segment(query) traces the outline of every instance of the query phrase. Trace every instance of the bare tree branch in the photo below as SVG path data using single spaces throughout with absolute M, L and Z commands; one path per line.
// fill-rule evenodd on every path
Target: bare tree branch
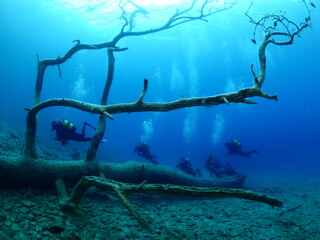
M 108 105 L 101 105 L 93 104 L 72 99 L 62 98 L 56 98 L 47 100 L 33 106 L 32 108 L 28 109 L 27 122 L 27 130 L 25 142 L 24 153 L 26 155 L 31 155 L 32 157 L 36 157 L 35 148 L 36 118 L 38 112 L 46 108 L 56 106 L 66 106 L 76 108 L 80 110 L 96 114 L 100 114 L 102 117 L 106 117 L 113 120 L 113 116 L 111 114 L 125 113 L 153 111 L 164 112 L 170 111 L 183 108 L 201 106 L 211 106 L 234 102 L 235 103 L 255 104 L 256 102 L 245 99 L 248 98 L 257 96 L 273 100 L 277 100 L 277 95 L 269 95 L 262 92 L 260 88 L 256 87 L 245 88 L 235 92 L 221 94 L 213 96 L 204 97 L 182 98 L 175 101 L 163 103 L 158 103 L 142 102 L 148 88 L 148 82 L 145 78 L 143 91 L 136 102 Z M 94 154 L 87 160 L 92 161 Z M 98 138 L 94 141 L 98 142 L 102 139 Z M 92 151 L 97 151 L 93 149 Z
M 253 34 L 251 41 L 255 44 L 257 43 L 256 36 L 257 30 L 259 26 L 261 28 L 261 32 L 263 36 L 262 42 L 259 48 L 259 53 L 260 71 L 259 76 L 256 76 L 253 69 L 253 65 L 251 65 L 251 70 L 254 76 L 255 84 L 256 87 L 261 88 L 263 84 L 265 79 L 266 69 L 266 56 L 265 51 L 268 44 L 271 43 L 277 45 L 289 45 L 293 44 L 295 37 L 299 35 L 304 29 L 311 26 L 311 20 L 310 11 L 305 1 L 305 0 L 302 1 L 309 15 L 299 25 L 294 22 L 290 20 L 285 16 L 285 11 L 280 14 L 267 14 L 257 21 L 252 18 L 249 13 L 250 10 L 253 5 L 253 1 L 245 14 L 255 26 Z M 284 36 L 285 40 L 281 40 Z M 276 38 L 281 36 L 281 39 Z
M 259 96 L 268 99 L 277 100 L 277 95 L 270 95 L 263 93 L 260 89 L 255 87 L 245 88 L 238 91 L 205 97 L 181 98 L 175 101 L 162 103 L 152 102 L 143 102 L 142 100 L 147 88 L 147 84 L 144 82 L 144 90 L 137 101 L 132 103 L 126 103 L 107 105 L 98 105 L 72 99 L 64 98 L 56 98 L 47 100 L 35 105 L 30 109 L 28 109 L 28 118 L 34 118 L 38 113 L 40 111 L 46 108 L 56 106 L 66 106 L 76 108 L 80 110 L 96 114 L 100 114 L 105 116 L 112 120 L 114 120 L 112 114 L 155 111 L 165 112 L 183 108 L 201 106 L 211 106 L 234 102 L 235 103 L 245 103 L 250 104 L 257 103 L 246 99 L 246 98 Z
M 60 200 L 60 207 L 69 211 L 75 208 L 79 203 L 89 188 L 94 186 L 106 190 L 110 190 L 114 191 L 122 203 L 128 211 L 140 224 L 143 228 L 152 233 L 152 229 L 147 222 L 137 211 L 129 201 L 126 194 L 138 193 L 147 194 L 168 194 L 198 197 L 229 197 L 245 199 L 265 203 L 273 207 L 277 206 L 279 207 L 283 206 L 283 202 L 277 199 L 267 196 L 267 195 L 255 193 L 251 191 L 238 189 L 217 188 L 195 187 L 173 185 L 169 184 L 165 185 L 161 184 L 145 184 L 145 181 L 140 184 L 130 184 L 116 181 L 102 177 L 90 176 L 84 176 L 77 184 L 68 198 L 66 188 L 61 179 L 57 180 L 56 183 L 58 193 Z
M 157 28 L 134 33 L 132 23 L 128 30 L 129 23 L 135 17 L 130 18 L 125 8 L 126 4 L 130 4 L 136 9 L 143 12 L 144 9 L 130 0 L 120 2 L 119 6 L 122 10 L 122 16 L 124 24 L 120 32 L 112 41 L 101 44 L 81 44 L 79 40 L 75 40 L 76 45 L 71 49 L 62 57 L 55 59 L 48 59 L 39 61 L 38 67 L 37 88 L 35 95 L 35 104 L 30 110 L 27 117 L 27 127 L 24 154 L 34 157 L 36 156 L 34 144 L 36 131 L 36 114 L 43 108 L 54 106 L 67 106 L 102 115 L 99 120 L 98 129 L 93 139 L 92 147 L 89 147 L 88 160 L 93 160 L 101 139 L 104 133 L 105 127 L 105 117 L 112 119 L 114 118 L 110 114 L 127 112 L 156 111 L 169 111 L 181 108 L 197 106 L 210 106 L 233 102 L 238 103 L 255 104 L 255 102 L 247 99 L 249 97 L 259 96 L 264 98 L 277 100 L 277 96 L 263 93 L 261 89 L 265 79 L 266 69 L 266 56 L 265 52 L 269 42 L 278 45 L 288 45 L 292 44 L 295 37 L 304 29 L 310 26 L 310 12 L 305 2 L 304 3 L 309 15 L 299 26 L 282 14 L 276 15 L 266 15 L 256 22 L 249 14 L 250 6 L 246 13 L 251 22 L 255 24 L 254 37 L 252 41 L 256 44 L 255 34 L 259 25 L 264 33 L 264 37 L 259 49 L 260 73 L 256 75 L 251 64 L 251 70 L 254 77 L 254 87 L 242 89 L 236 92 L 207 97 L 189 98 L 182 98 L 173 102 L 163 103 L 146 103 L 142 101 L 149 85 L 145 82 L 144 90 L 138 100 L 134 103 L 106 105 L 109 92 L 113 77 L 114 63 L 113 51 L 122 51 L 127 49 L 120 49 L 114 45 L 122 38 L 129 36 L 137 36 L 161 31 L 189 21 L 200 20 L 222 10 L 232 7 L 233 3 L 220 9 L 209 8 L 209 1 L 205 0 L 201 6 L 198 16 L 188 16 L 189 12 L 193 9 L 198 0 L 194 0 L 189 7 L 181 11 L 177 10 L 169 19 L 166 23 Z M 83 49 L 98 49 L 108 47 L 109 61 L 107 83 L 100 105 L 96 105 L 69 99 L 52 99 L 39 103 L 44 71 L 48 65 L 60 64 L 68 59 L 76 52 Z M 284 36 L 289 39 L 285 41 L 280 41 L 275 38 L 278 36 Z M 278 26 L 282 26 L 281 30 Z
M 111 41 L 98 44 L 82 44 L 79 39 L 73 41 L 75 44 L 64 56 L 53 59 L 46 59 L 40 60 L 37 54 L 38 64 L 38 68 L 33 105 L 40 103 L 43 82 L 45 71 L 48 66 L 58 65 L 60 79 L 61 77 L 61 72 L 60 65 L 69 59 L 77 52 L 85 49 L 88 50 L 95 50 L 105 48 L 112 50 L 112 56 L 114 51 L 123 51 L 128 48 L 119 48 L 115 45 L 122 39 L 131 36 L 138 36 L 150 34 L 166 30 L 190 21 L 201 20 L 214 14 L 231 8 L 233 4 L 224 5 L 222 8 L 216 9 L 211 8 L 206 11 L 207 6 L 209 9 L 209 1 L 205 0 L 202 4 L 200 0 L 194 0 L 190 6 L 184 10 L 180 11 L 179 10 L 169 18 L 169 20 L 159 27 L 142 31 L 134 31 L 135 19 L 137 15 L 142 14 L 144 15 L 149 14 L 148 10 L 140 6 L 131 0 L 120 0 L 119 7 L 122 12 L 121 18 L 123 19 L 124 23 L 119 32 Z M 92 161 L 95 157 L 98 148 L 105 131 L 105 115 L 100 115 L 98 125 L 96 132 L 91 141 L 88 149 L 87 158 L 88 161 Z M 110 51 L 108 51 L 108 56 L 109 60 L 108 65 L 108 74 L 105 89 L 101 101 L 102 106 L 106 104 L 112 82 L 114 69 L 114 57 L 110 59 Z M 32 123 L 32 130 L 27 128 L 26 139 L 30 139 L 34 141 L 36 130 L 37 123 Z M 190 11 L 194 8 L 196 3 L 200 3 L 200 9 L 199 14 L 195 14 L 195 16 L 189 15 Z M 33 148 L 28 150 L 24 149 L 24 153 L 34 157 L 36 154 Z M 25 147 L 31 145 L 27 143 L 29 140 L 25 143 Z M 131 9 L 127 9 L 127 6 L 131 6 Z M 110 117 L 106 112 L 106 117 Z
M 143 99 L 147 91 L 148 87 L 148 81 L 149 80 L 145 79 L 144 80 L 143 90 L 136 103 L 139 104 L 141 104 L 143 101 Z
M 38 60 L 38 68 L 35 91 L 34 102 L 32 103 L 36 104 L 40 102 L 42 88 L 44 75 L 45 71 L 48 66 L 59 65 L 63 63 L 73 56 L 77 52 L 83 50 L 94 50 L 106 48 L 112 48 L 117 49 L 118 47 L 116 45 L 120 40 L 126 37 L 134 36 L 138 36 L 150 34 L 162 31 L 168 29 L 172 28 L 183 23 L 197 20 L 201 20 L 214 14 L 228 9 L 232 7 L 234 3 L 232 3 L 220 9 L 211 10 L 207 13 L 204 13 L 204 9 L 208 4 L 208 0 L 205 1 L 201 6 L 201 10 L 199 16 L 189 16 L 185 15 L 191 10 L 194 5 L 199 0 L 194 0 L 190 7 L 180 12 L 179 11 L 175 14 L 164 24 L 160 27 L 143 31 L 134 32 L 132 25 L 126 32 L 126 27 L 130 26 L 130 21 L 134 21 L 134 19 L 138 13 L 148 12 L 147 10 L 139 6 L 130 0 L 125 1 L 121 0 L 119 6 L 122 11 L 122 15 L 121 17 L 125 22 L 120 31 L 111 41 L 98 44 L 84 44 L 80 43 L 80 40 L 73 40 L 77 44 L 71 48 L 64 56 L 52 59 L 48 59 Z M 136 7 L 137 11 L 131 13 L 131 19 L 126 18 L 128 14 L 124 8 L 125 4 L 130 4 Z

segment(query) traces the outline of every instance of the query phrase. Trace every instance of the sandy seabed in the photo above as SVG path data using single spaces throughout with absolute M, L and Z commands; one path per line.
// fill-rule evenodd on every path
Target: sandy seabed
M 60 210 L 58 203 L 58 198 L 55 193 L 45 193 L 30 189 L 18 190 L 0 190 L 0 217 L 1 221 L 0 230 L 0 239 L 42 239 L 81 239 L 85 240 L 122 239 L 234 239 L 312 239 L 316 240 L 320 239 L 320 179 L 287 179 L 267 181 L 263 178 L 253 179 L 249 177 L 246 185 L 252 190 L 265 193 L 282 200 L 285 206 L 273 208 L 265 204 L 241 199 L 227 198 L 198 198 L 152 195 L 131 195 L 130 200 L 137 210 L 148 222 L 153 230 L 152 234 L 142 228 L 137 221 L 130 216 L 127 211 L 112 193 L 100 192 L 93 189 L 73 213 L 65 213 Z

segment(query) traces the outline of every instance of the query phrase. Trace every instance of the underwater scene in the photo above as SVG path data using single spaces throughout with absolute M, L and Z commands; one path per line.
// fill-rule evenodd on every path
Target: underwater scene
M 320 4 L 318 0 L 45 0 L 11 0 L 0 2 L 1 39 L 0 82 L 0 240 L 47 239 L 84 240 L 163 239 L 320 239 L 320 110 L 318 97 L 320 85 L 319 33 L 320 21 L 319 14 Z

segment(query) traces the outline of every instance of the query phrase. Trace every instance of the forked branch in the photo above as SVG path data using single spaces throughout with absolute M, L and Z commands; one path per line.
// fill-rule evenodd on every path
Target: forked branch
M 234 102 L 235 103 L 255 104 L 256 102 L 247 99 L 247 98 L 256 96 L 274 100 L 277 100 L 277 95 L 269 95 L 262 92 L 259 88 L 253 87 L 240 89 L 239 91 L 204 97 L 183 98 L 170 102 L 161 103 L 159 102 L 142 102 L 143 98 L 147 90 L 148 84 L 146 78 L 144 81 L 144 87 L 142 93 L 136 102 L 107 105 L 101 105 L 93 104 L 72 99 L 62 98 L 56 98 L 47 100 L 33 106 L 29 111 L 27 119 L 33 120 L 36 116 L 38 112 L 46 108 L 54 106 L 66 106 L 76 108 L 88 112 L 96 114 L 101 114 L 113 120 L 113 116 L 111 114 L 125 113 L 153 111 L 164 112 L 183 108 L 201 106 L 211 106 Z
M 251 70 L 253 74 L 255 82 L 255 87 L 261 88 L 263 84 L 265 79 L 266 69 L 266 55 L 265 53 L 267 45 L 270 43 L 277 45 L 289 45 L 293 44 L 295 37 L 299 36 L 300 32 L 311 25 L 311 20 L 310 11 L 305 1 L 303 0 L 304 7 L 306 8 L 308 15 L 299 25 L 289 19 L 285 16 L 285 12 L 281 12 L 280 14 L 267 14 L 258 20 L 254 20 L 249 13 L 250 10 L 253 5 L 253 0 L 247 11 L 246 15 L 255 26 L 253 34 L 251 41 L 255 44 L 257 43 L 256 36 L 258 30 L 260 27 L 261 35 L 265 37 L 263 37 L 262 42 L 259 48 L 259 52 L 260 72 L 258 76 L 254 73 L 253 66 L 251 64 Z
M 183 108 L 201 106 L 213 106 L 223 104 L 237 103 L 256 104 L 256 102 L 246 99 L 248 98 L 257 96 L 269 99 L 277 100 L 277 95 L 269 95 L 262 92 L 260 88 L 254 87 L 240 89 L 239 91 L 221 94 L 213 96 L 205 97 L 182 98 L 175 101 L 162 103 L 156 102 L 142 102 L 148 88 L 148 80 L 145 79 L 143 91 L 137 101 L 132 103 L 125 103 L 109 105 L 101 105 L 93 104 L 72 99 L 62 98 L 56 98 L 47 100 L 32 106 L 32 108 L 28 109 L 27 122 L 27 130 L 25 139 L 24 156 L 28 156 L 33 158 L 37 158 L 35 147 L 36 119 L 38 112 L 46 108 L 56 106 L 64 106 L 76 108 L 80 110 L 96 114 L 99 114 L 113 120 L 112 114 L 124 113 L 143 112 L 153 111 L 158 112 L 165 112 Z
M 83 50 L 94 50 L 106 48 L 118 49 L 117 44 L 120 40 L 126 37 L 133 36 L 138 36 L 150 34 L 158 32 L 169 29 L 184 23 L 197 20 L 203 20 L 208 17 L 214 14 L 228 9 L 232 7 L 235 3 L 226 4 L 220 8 L 215 8 L 211 7 L 208 0 L 201 4 L 199 13 L 195 16 L 189 15 L 187 14 L 192 10 L 194 10 L 195 3 L 200 2 L 199 0 L 194 0 L 190 7 L 182 11 L 178 11 L 166 22 L 162 26 L 142 31 L 133 31 L 134 20 L 139 13 L 143 14 L 147 14 L 149 12 L 146 9 L 136 4 L 130 0 L 120 1 L 119 7 L 122 11 L 121 18 L 125 21 L 119 33 L 111 40 L 107 42 L 96 44 L 84 44 L 79 41 L 81 40 L 74 40 L 75 45 L 63 56 L 51 59 L 47 59 L 39 60 L 39 57 L 37 55 L 38 63 L 38 69 L 36 83 L 34 101 L 34 105 L 40 102 L 42 88 L 45 70 L 49 66 L 59 65 L 63 63 L 73 56 L 77 52 Z M 128 5 L 130 5 L 136 8 L 136 11 L 131 12 L 124 7 Z
M 57 180 L 56 184 L 61 206 L 66 210 L 73 210 L 78 205 L 85 194 L 90 187 L 96 187 L 105 190 L 114 191 L 122 203 L 133 217 L 141 224 L 141 226 L 151 232 L 152 230 L 150 226 L 136 210 L 129 201 L 125 195 L 133 193 L 152 194 L 167 194 L 188 196 L 195 197 L 229 197 L 245 199 L 265 203 L 273 207 L 277 206 L 279 207 L 283 206 L 283 202 L 275 198 L 262 194 L 255 193 L 251 191 L 239 189 L 217 188 L 194 187 L 173 185 L 169 184 L 165 185 L 161 184 L 145 184 L 145 182 L 138 184 L 132 184 L 120 182 L 104 178 L 105 177 L 88 176 L 84 176 L 74 188 L 69 198 L 67 195 L 66 188 L 61 179 Z
M 215 6 L 215 2 L 207 0 L 202 2 L 198 0 L 193 0 L 189 6 L 185 9 L 181 10 L 177 9 L 175 13 L 165 23 L 158 27 L 142 31 L 132 31 L 134 28 L 134 22 L 137 15 L 140 14 L 147 15 L 151 13 L 151 12 L 130 0 L 121 0 L 119 6 L 122 11 L 121 19 L 123 19 L 124 23 L 120 32 L 118 36 L 136 36 L 148 34 L 157 32 L 162 31 L 166 29 L 172 28 L 177 26 L 191 21 L 200 20 L 207 21 L 206 18 L 214 14 L 227 10 L 231 8 L 235 5 L 235 0 L 228 3 L 224 3 L 224 5 L 220 7 Z M 190 14 L 191 11 L 196 9 L 194 8 L 199 9 L 196 14 Z M 127 10 L 133 8 L 136 10 Z

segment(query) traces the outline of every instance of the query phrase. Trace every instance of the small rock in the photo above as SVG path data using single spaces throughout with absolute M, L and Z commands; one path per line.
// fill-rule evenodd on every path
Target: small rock
M 24 220 L 21 225 L 25 230 L 29 230 L 30 228 L 30 222 L 28 220 Z
M 3 240 L 10 240 L 10 237 L 2 231 L 0 231 L 0 239 Z
M 21 214 L 26 215 L 29 213 L 30 213 L 30 208 L 28 207 L 21 207 L 19 210 Z
M 4 222 L 4 225 L 8 227 L 11 226 L 11 222 L 7 220 Z
M 24 217 L 27 219 L 31 221 L 32 222 L 36 220 L 36 218 L 33 214 L 29 213 Z
M 36 208 L 33 212 L 33 215 L 38 216 L 42 215 L 41 211 L 40 211 L 37 209 Z
M 42 230 L 46 231 L 44 230 L 48 231 L 53 234 L 59 234 L 65 230 L 65 227 L 60 225 L 54 225 L 50 226 L 47 226 L 42 229 Z
M 11 226 L 14 231 L 19 231 L 21 229 L 19 225 L 17 223 L 13 223 L 12 226 Z
M 6 215 L 2 215 L 1 213 L 0 217 L 0 221 L 3 222 L 6 220 L 7 220 L 7 216 Z M 0 237 L 0 239 L 1 239 L 1 238 Z
M 23 200 L 22 199 L 21 204 L 26 207 L 30 207 L 34 206 L 34 203 L 28 200 Z
M 211 214 L 206 214 L 206 216 L 205 214 L 206 218 L 210 219 L 210 220 L 214 218 L 215 217 Z

